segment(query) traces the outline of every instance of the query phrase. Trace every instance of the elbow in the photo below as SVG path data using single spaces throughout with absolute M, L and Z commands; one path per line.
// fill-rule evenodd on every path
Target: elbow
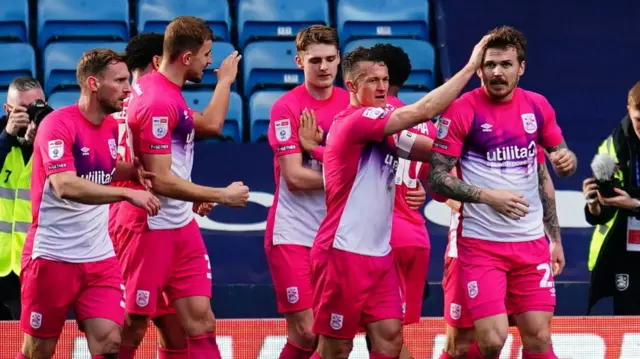
M 59 198 L 67 200 L 72 200 L 75 198 L 72 184 L 72 180 L 64 177 L 57 176 L 52 178 L 51 179 L 51 185 L 55 193 Z
M 222 130 L 223 126 L 222 121 L 211 121 L 214 122 L 208 125 L 204 128 L 204 129 L 200 131 L 204 136 L 209 137 L 214 137 L 221 136 L 222 134 Z
M 284 175 L 284 179 L 288 189 L 291 191 L 300 191 L 305 189 L 303 184 L 302 182 L 296 175 L 288 174 L 289 175 Z

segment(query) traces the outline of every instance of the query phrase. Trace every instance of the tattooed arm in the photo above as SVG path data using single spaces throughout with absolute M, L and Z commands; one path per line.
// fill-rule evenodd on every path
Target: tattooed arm
M 543 221 L 546 234 L 547 234 L 552 242 L 561 242 L 561 232 L 557 213 L 555 197 L 555 190 L 554 185 L 547 168 L 545 164 L 538 164 L 538 185 L 539 193 L 543 209 Z
M 430 170 L 428 182 L 429 189 L 434 192 L 453 200 L 462 202 L 475 203 L 481 202 L 482 189 L 478 187 L 470 185 L 460 180 L 455 176 L 450 173 L 459 158 L 446 155 L 436 152 L 432 152 L 430 160 Z
M 577 166 L 577 157 L 572 151 L 568 149 L 566 142 L 563 140 L 559 145 L 550 147 L 546 149 L 549 154 L 549 158 L 553 166 L 554 172 L 559 176 L 563 177 L 567 177 L 571 176 L 576 172 Z

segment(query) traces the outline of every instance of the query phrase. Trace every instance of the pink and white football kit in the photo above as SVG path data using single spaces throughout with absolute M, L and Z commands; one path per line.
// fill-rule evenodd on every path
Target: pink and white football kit
M 457 239 L 458 215 L 452 211 L 452 219 L 448 235 L 449 239 L 447 247 L 445 251 L 445 261 L 442 284 L 444 293 L 444 314 L 446 323 L 450 326 L 456 328 L 473 328 L 474 324 L 468 308 L 467 290 L 463 283 L 461 278 L 458 258 Z M 538 164 L 545 164 L 545 153 L 542 147 L 538 146 L 536 160 Z M 517 307 L 517 303 L 512 300 L 505 303 L 507 314 L 512 314 Z
M 83 179 L 102 185 L 110 185 L 115 170 L 117 154 L 117 123 L 109 116 L 100 126 L 87 121 L 76 104 L 52 112 L 40 126 L 34 145 L 33 172 L 31 184 L 33 222 L 27 234 L 22 256 L 21 289 L 22 306 L 21 325 L 24 332 L 37 338 L 54 338 L 61 334 L 68 311 L 73 309 L 78 321 L 94 318 L 108 319 L 122 326 L 124 319 L 124 290 L 122 278 L 108 231 L 108 205 L 88 205 L 61 199 L 54 191 L 48 176 L 63 172 L 72 172 Z
M 402 134 L 398 136 L 384 136 L 385 125 L 392 113 L 393 108 L 356 108 L 351 106 L 337 116 L 328 134 L 324 155 L 324 172 L 327 214 L 320 226 L 311 253 L 312 275 L 315 287 L 314 298 L 314 332 L 334 338 L 353 339 L 360 328 L 370 323 L 386 319 L 403 319 L 398 280 L 392 257 L 390 244 L 395 187 L 396 150 L 410 151 L 416 136 Z
M 276 101 L 271 110 L 268 138 L 274 154 L 274 166 L 276 189 L 274 202 L 269 211 L 265 236 L 265 249 L 276 295 L 279 313 L 292 313 L 312 308 L 313 292 L 309 254 L 319 226 L 326 213 L 325 195 L 322 189 L 311 191 L 293 191 L 286 185 L 278 161 L 279 157 L 302 152 L 303 166 L 322 172 L 321 158 L 314 159 L 302 151 L 298 137 L 301 113 L 305 109 L 314 110 L 318 125 L 327 133 L 336 114 L 348 107 L 350 94 L 341 88 L 334 87 L 331 97 L 322 101 L 314 99 L 303 84 L 285 94 Z
M 131 93 L 123 102 L 123 111 L 111 115 L 116 121 L 118 124 L 118 145 L 117 160 L 128 163 L 133 161 L 132 156 L 132 150 L 130 140 L 130 136 L 126 122 L 126 116 L 128 104 L 132 96 Z M 109 217 L 109 234 L 113 240 L 115 237 L 114 232 L 116 221 L 117 211 L 121 202 L 117 202 L 110 204 Z M 111 185 L 115 187 L 129 187 L 130 185 L 129 181 L 114 181 Z M 118 249 L 116 243 L 113 244 L 116 246 L 116 254 Z
M 424 288 L 426 284 L 429 263 L 430 249 L 430 243 L 424 217 L 420 212 L 409 207 L 406 201 L 407 192 L 417 190 L 420 179 L 426 178 L 430 164 L 399 158 L 395 181 L 396 187 L 391 237 L 391 246 L 399 282 L 404 316 L 403 324 L 410 324 L 419 322 L 421 315 Z M 436 129 L 431 121 L 416 125 L 411 131 L 435 139 Z M 392 96 L 388 96 L 388 103 L 397 108 L 405 105 L 400 100 Z
M 123 202 L 118 210 L 116 222 L 116 241 L 122 247 L 118 252 L 126 284 L 126 304 L 128 313 L 141 315 L 156 316 L 159 303 L 166 297 L 166 304 L 170 304 L 179 298 L 195 296 L 211 297 L 211 272 L 209 258 L 198 226 L 193 216 L 192 203 L 158 196 L 162 206 L 157 216 L 149 217 L 143 210 Z M 133 144 L 134 156 L 142 154 L 170 154 L 172 159 L 171 171 L 174 175 L 189 181 L 193 163 L 194 129 L 192 111 L 187 107 L 180 88 L 158 71 L 140 78 L 133 88 L 127 111 L 127 120 Z M 140 184 L 131 184 L 139 188 Z
M 531 311 L 553 312 L 556 300 L 550 260 L 549 243 L 545 236 L 542 219 L 542 207 L 538 190 L 537 157 L 537 144 L 545 148 L 559 145 L 564 140 L 556 121 L 554 112 L 544 96 L 517 88 L 511 101 L 500 103 L 492 102 L 481 87 L 464 95 L 453 103 L 442 116 L 433 150 L 442 154 L 459 158 L 457 169 L 458 178 L 466 183 L 485 188 L 511 190 L 522 194 L 529 205 L 529 213 L 518 221 L 499 214 L 485 204 L 464 202 L 452 222 L 455 226 L 460 274 L 472 321 L 507 312 L 507 305 L 516 314 Z

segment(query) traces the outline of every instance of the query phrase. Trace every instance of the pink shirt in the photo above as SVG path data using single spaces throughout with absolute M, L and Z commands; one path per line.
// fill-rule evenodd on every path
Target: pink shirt
M 55 192 L 49 180 L 50 175 L 63 172 L 72 172 L 83 179 L 102 185 L 109 185 L 116 168 L 118 124 L 109 115 L 100 126 L 86 120 L 76 104 L 52 112 L 40 126 L 34 145 L 33 160 L 33 171 L 31 181 L 32 223 L 27 235 L 23 252 L 25 258 L 43 257 L 52 260 L 76 263 L 84 263 L 98 261 L 115 255 L 112 243 L 107 231 L 108 215 L 108 205 L 88 205 L 61 199 Z
M 170 81 L 161 72 L 154 72 L 140 78 L 137 83 L 132 86 L 132 96 L 129 101 L 126 116 L 133 149 L 133 156 L 138 157 L 142 154 L 170 154 L 172 162 L 171 167 L 172 174 L 184 180 L 190 181 L 193 163 L 194 143 L 195 133 L 193 119 L 193 111 L 188 108 L 181 91 L 181 87 Z M 162 196 L 158 196 L 161 203 L 161 208 L 157 216 L 148 217 L 145 211 L 136 207 L 124 203 L 118 211 L 118 223 L 134 229 L 144 228 L 146 223 L 149 229 L 171 229 L 184 227 L 193 220 L 192 203 Z M 132 187 L 139 188 L 140 184 L 130 183 Z
M 288 188 L 280 170 L 278 158 L 289 154 L 302 153 L 304 166 L 322 173 L 322 163 L 317 159 L 313 159 L 301 150 L 298 134 L 300 123 L 300 115 L 305 108 L 314 110 L 318 124 L 324 131 L 328 132 L 334 117 L 349 105 L 349 93 L 343 89 L 334 87 L 331 97 L 324 101 L 317 100 L 310 95 L 303 84 L 286 93 L 275 102 L 271 110 L 268 134 L 269 142 L 274 153 L 274 173 L 276 188 L 274 202 L 269 211 L 265 236 L 265 245 L 294 244 L 311 247 L 319 226 L 326 213 L 325 195 L 323 190 L 307 191 L 293 191 Z
M 417 190 L 419 180 L 427 178 L 429 166 L 430 164 L 426 163 L 399 158 L 398 163 L 395 180 L 396 188 L 394 206 L 391 244 L 392 248 L 413 246 L 422 247 L 430 247 L 430 244 L 423 214 L 416 210 L 410 208 L 406 201 L 406 196 L 408 192 Z M 416 126 L 409 131 L 435 139 L 436 129 L 432 122 L 429 121 Z M 388 96 L 387 102 L 397 108 L 405 105 L 400 100 L 392 96 Z
M 562 133 L 556 122 L 555 113 L 546 99 L 538 94 L 517 88 L 511 101 L 501 103 L 491 102 L 481 87 L 465 94 L 454 102 L 446 111 L 440 120 L 437 137 L 433 146 L 433 151 L 459 158 L 457 172 L 460 179 L 469 184 L 485 188 L 510 190 L 522 194 L 530 205 L 528 214 L 520 220 L 513 220 L 496 212 L 486 205 L 477 203 L 464 203 L 457 218 L 451 221 L 460 236 L 493 241 L 512 242 L 535 240 L 544 236 L 541 205 L 538 188 L 537 161 L 538 144 L 545 148 L 559 145 L 563 140 Z
M 410 151 L 412 143 L 402 143 L 403 139 L 384 135 L 384 128 L 393 111 L 392 107 L 383 109 L 374 107 L 358 108 L 351 106 L 336 116 L 327 138 L 324 156 L 324 171 L 327 213 L 319 228 L 314 245 L 320 248 L 333 248 L 369 256 L 385 256 L 391 251 L 390 242 L 395 189 L 395 173 L 398 163 L 396 155 L 396 148 Z

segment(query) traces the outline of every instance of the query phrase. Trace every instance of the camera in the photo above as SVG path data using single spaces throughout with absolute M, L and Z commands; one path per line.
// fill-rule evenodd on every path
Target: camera
M 27 107 L 27 113 L 30 120 L 34 122 L 36 126 L 39 126 L 44 118 L 49 114 L 55 110 L 49 106 L 48 106 L 46 102 L 40 99 L 38 99 L 33 102 Z M 23 138 L 26 134 L 27 129 L 23 128 L 17 133 L 17 137 Z
M 615 192 L 615 188 L 621 188 L 622 184 L 620 180 L 616 178 L 611 179 L 606 181 L 600 181 L 596 180 L 598 187 L 598 191 L 603 198 L 610 198 L 618 196 L 618 192 Z

